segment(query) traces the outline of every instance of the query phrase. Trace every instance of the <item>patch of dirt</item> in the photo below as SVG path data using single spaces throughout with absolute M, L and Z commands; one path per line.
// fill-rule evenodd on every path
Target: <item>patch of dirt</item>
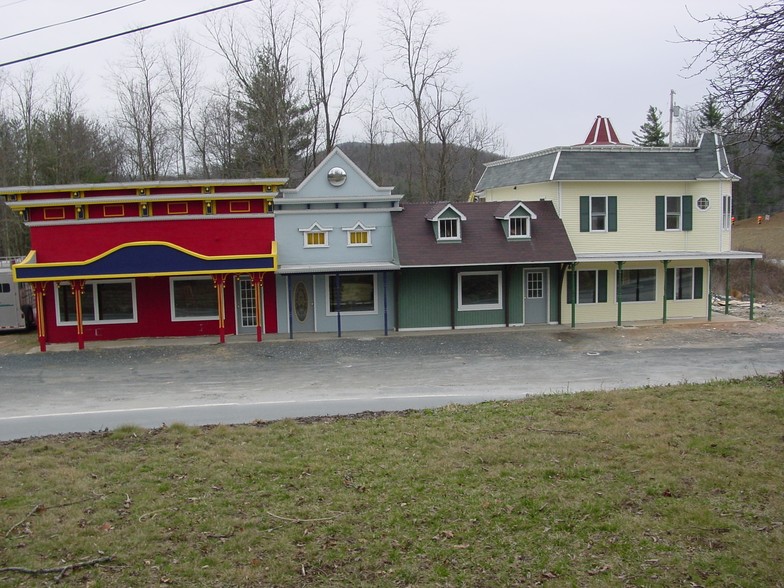
M 765 253 L 766 258 L 784 260 L 784 211 L 769 216 L 770 220 L 763 220 L 758 224 L 756 217 L 735 222 L 732 232 L 732 246 L 733 250 L 750 251 L 759 251 Z

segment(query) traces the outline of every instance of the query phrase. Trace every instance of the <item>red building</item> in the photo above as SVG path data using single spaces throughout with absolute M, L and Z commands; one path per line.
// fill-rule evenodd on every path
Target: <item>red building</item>
M 34 285 L 40 347 L 45 351 L 46 343 L 77 342 L 82 349 L 85 341 L 143 337 L 215 335 L 223 342 L 225 335 L 254 331 L 260 341 L 263 332 L 277 333 L 275 282 L 277 259 L 272 202 L 285 177 L 245 180 L 198 180 L 1 188 L 0 195 L 8 206 L 22 216 L 31 233 L 31 251 L 23 262 L 14 266 L 14 279 Z

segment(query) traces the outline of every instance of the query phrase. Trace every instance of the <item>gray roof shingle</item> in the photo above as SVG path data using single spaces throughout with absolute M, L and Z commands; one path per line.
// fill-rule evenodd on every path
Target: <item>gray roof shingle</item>
M 691 181 L 699 179 L 738 179 L 731 173 L 721 138 L 713 133 L 707 133 L 702 136 L 699 146 L 662 148 L 623 146 L 583 146 L 561 147 L 486 164 L 486 169 L 476 186 L 476 191 L 501 187 L 553 181 Z

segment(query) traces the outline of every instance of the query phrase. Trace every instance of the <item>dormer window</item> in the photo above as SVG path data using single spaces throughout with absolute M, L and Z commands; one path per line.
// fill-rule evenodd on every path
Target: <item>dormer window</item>
M 315 223 L 306 229 L 299 229 L 299 231 L 303 233 L 303 244 L 305 248 L 329 247 L 328 233 L 333 229 L 329 228 L 323 228 L 317 223 Z
M 459 219 L 455 218 L 447 218 L 445 219 L 439 219 L 438 223 L 439 229 L 439 240 L 460 240 L 460 230 Z
M 531 222 L 537 218 L 535 213 L 531 210 L 522 202 L 515 203 L 505 203 L 500 205 L 496 210 L 495 218 L 501 221 L 501 224 L 508 240 L 527 240 L 531 238 Z

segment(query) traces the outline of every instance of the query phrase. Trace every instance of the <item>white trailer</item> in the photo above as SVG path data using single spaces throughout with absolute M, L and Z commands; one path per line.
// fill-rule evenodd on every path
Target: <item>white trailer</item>
M 22 260 L 12 258 L 0 258 L 0 331 L 23 330 L 29 330 L 35 326 L 34 296 L 30 285 L 26 283 L 17 283 L 13 281 L 12 264 Z

